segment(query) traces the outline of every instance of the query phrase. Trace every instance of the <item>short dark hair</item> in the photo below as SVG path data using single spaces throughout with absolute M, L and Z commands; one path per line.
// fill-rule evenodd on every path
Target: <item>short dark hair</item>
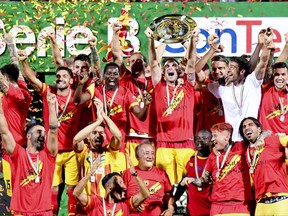
M 220 61 L 226 63 L 228 66 L 229 62 L 228 59 L 223 55 L 215 55 L 217 56 L 213 56 L 211 60 L 211 62 L 218 61 Z
M 166 62 L 171 61 L 175 61 L 178 65 L 179 67 L 179 62 L 177 61 L 178 60 L 172 57 L 166 57 L 168 58 L 164 58 L 162 62 L 163 67 L 164 66 Z
M 59 73 L 57 72 L 61 70 L 66 70 L 71 78 L 73 78 L 73 74 L 72 70 L 67 67 L 63 66 L 61 66 L 57 68 L 55 74 Z
M 26 135 L 30 133 L 31 133 L 32 129 L 36 126 L 39 126 L 37 125 L 44 127 L 43 123 L 37 122 L 32 122 L 34 123 L 27 124 L 25 132 L 26 132 Z
M 262 131 L 262 126 L 259 120 L 253 117 L 247 117 L 243 119 L 240 124 L 239 128 L 239 132 L 242 137 L 246 143 L 246 141 L 247 141 L 245 137 L 244 136 L 243 129 L 243 125 L 244 121 L 248 120 L 248 119 L 253 121 L 257 127 L 260 127 Z
M 114 176 L 120 176 L 121 178 L 121 175 L 117 172 L 113 172 L 111 173 L 110 173 L 104 176 L 102 180 L 102 186 L 105 188 L 106 185 L 109 180 Z
M 287 66 L 285 62 L 279 62 L 275 63 L 272 67 L 272 69 L 283 68 L 287 68 Z
M 142 56 L 145 63 L 147 63 L 147 59 L 142 53 L 136 52 L 137 53 L 132 53 L 134 54 L 130 55 L 130 57 L 134 55 L 138 54 Z
M 135 156 L 138 160 L 140 157 L 140 151 L 143 145 L 150 145 L 154 147 L 152 143 L 147 139 L 143 141 L 138 145 L 136 147 L 135 152 Z
M 74 62 L 78 61 L 76 60 L 88 62 L 90 66 L 91 64 L 91 60 L 89 56 L 85 54 L 81 54 L 77 55 L 74 59 Z
M 119 71 L 120 74 L 121 69 L 119 65 L 117 63 L 113 62 L 110 62 L 106 64 L 104 68 L 104 75 L 108 67 L 113 66 L 117 67 Z
M 238 57 L 232 57 L 231 56 L 230 61 L 236 62 L 238 64 L 239 68 L 240 71 L 244 69 L 245 70 L 244 77 L 247 77 L 250 72 L 250 68 L 248 60 L 242 56 Z
M 14 64 L 9 64 L 5 65 L 0 69 L 3 75 L 9 76 L 8 77 L 11 82 L 12 81 L 17 82 L 17 79 L 18 81 L 20 71 L 18 66 Z

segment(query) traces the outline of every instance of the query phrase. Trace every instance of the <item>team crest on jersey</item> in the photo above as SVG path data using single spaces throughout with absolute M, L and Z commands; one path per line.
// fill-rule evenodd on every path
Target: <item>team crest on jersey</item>
M 28 184 L 29 182 L 34 181 L 35 181 L 35 180 L 37 177 L 38 176 L 35 171 L 32 168 L 28 170 L 28 174 L 29 174 L 25 179 L 24 178 L 20 184 L 22 186 L 24 186 Z M 43 163 L 40 161 L 39 160 L 38 165 L 39 173 L 41 173 L 43 167 Z
M 162 187 L 160 183 L 158 182 L 156 183 L 149 188 L 148 189 L 151 195 L 152 194 L 157 193 Z

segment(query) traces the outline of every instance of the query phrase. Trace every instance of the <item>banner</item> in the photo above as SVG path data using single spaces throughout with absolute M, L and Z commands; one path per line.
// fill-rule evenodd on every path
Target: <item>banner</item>
M 17 49 L 25 49 L 29 56 L 30 64 L 35 71 L 44 72 L 52 72 L 55 70 L 52 57 L 50 44 L 46 31 L 51 29 L 56 31 L 57 42 L 63 57 L 68 57 L 77 55 L 81 53 L 90 54 L 90 49 L 88 45 L 88 38 L 91 34 L 98 38 L 97 50 L 108 46 L 112 36 L 111 23 L 118 19 L 123 8 L 129 13 L 130 18 L 127 34 L 125 38 L 129 44 L 129 52 L 124 53 L 141 52 L 147 56 L 148 42 L 144 32 L 154 18 L 167 14 L 181 14 L 192 17 L 197 23 L 197 27 L 201 30 L 200 37 L 200 41 L 197 47 L 197 51 L 200 55 L 204 55 L 209 48 L 207 39 L 210 34 L 215 33 L 219 35 L 220 41 L 225 47 L 224 55 L 229 56 L 238 56 L 244 54 L 251 54 L 256 45 L 258 32 L 263 28 L 271 27 L 274 29 L 275 37 L 274 42 L 276 46 L 275 56 L 279 55 L 285 43 L 284 35 L 288 30 L 287 26 L 288 20 L 288 3 L 214 3 L 147 3 L 96 3 L 80 2 L 76 4 L 70 3 L 48 3 L 34 1 L 36 2 L 0 2 L 0 33 L 3 33 L 3 28 L 9 33 L 16 38 Z M 185 50 L 181 44 L 171 44 L 166 47 L 165 56 L 170 56 L 179 57 L 184 56 Z M 9 51 L 4 41 L 0 38 L 0 66 L 9 63 Z M 101 59 L 107 55 L 108 50 L 104 49 L 100 54 Z

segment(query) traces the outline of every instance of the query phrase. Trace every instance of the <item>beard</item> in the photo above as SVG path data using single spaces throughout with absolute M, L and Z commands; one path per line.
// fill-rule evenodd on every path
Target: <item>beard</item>
M 32 145 L 37 149 L 35 150 L 40 151 L 44 149 L 45 137 L 41 136 L 37 137 L 39 138 L 33 140 L 32 143 Z

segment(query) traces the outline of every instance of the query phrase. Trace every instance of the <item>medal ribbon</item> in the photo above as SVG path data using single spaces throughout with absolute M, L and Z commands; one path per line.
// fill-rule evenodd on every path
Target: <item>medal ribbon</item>
M 225 154 L 220 167 L 219 166 L 219 159 L 220 155 L 217 155 L 216 158 L 217 170 L 219 171 L 216 171 L 220 174 L 221 169 L 223 168 L 226 161 L 229 153 L 232 147 L 232 145 L 229 145 L 228 149 Z
M 103 85 L 103 90 L 104 106 L 105 112 L 107 116 L 109 116 L 107 107 L 106 94 L 105 85 Z M 113 95 L 110 101 L 109 108 L 109 113 L 112 106 L 117 93 L 119 88 L 117 87 L 113 94 Z
M 29 153 L 28 152 L 27 148 L 26 151 L 29 162 L 37 176 L 38 178 L 39 174 L 39 152 L 37 156 L 36 167 L 34 164 Z

